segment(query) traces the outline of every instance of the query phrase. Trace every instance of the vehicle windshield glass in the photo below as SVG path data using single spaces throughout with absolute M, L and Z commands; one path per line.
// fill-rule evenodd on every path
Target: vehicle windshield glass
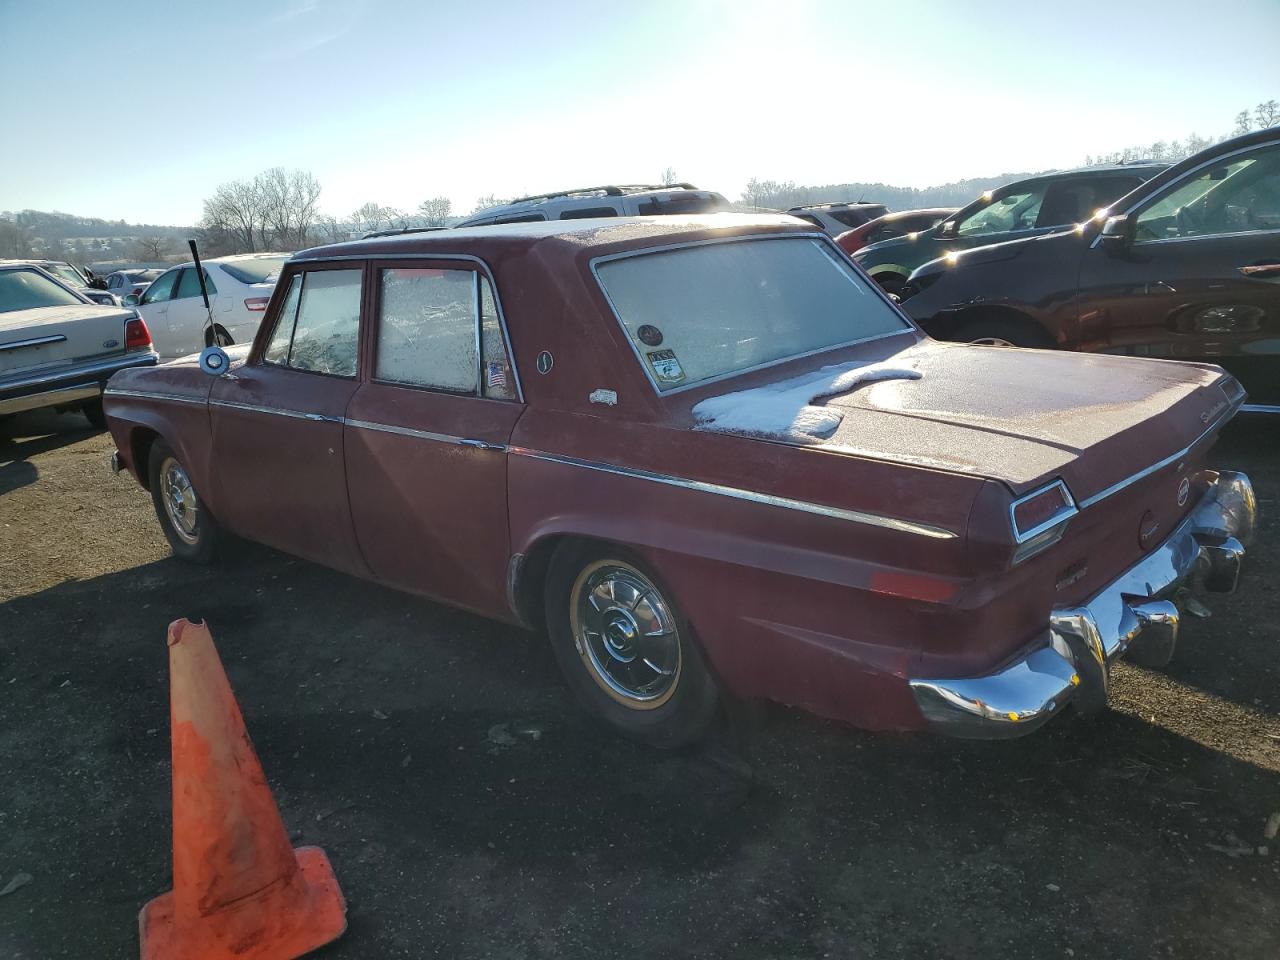
M 81 300 L 68 290 L 32 269 L 0 271 L 0 313 L 51 306 L 82 304 Z
M 247 284 L 274 282 L 278 277 L 282 267 L 288 259 L 287 255 L 278 257 L 265 257 L 219 263 L 221 268 L 230 275 L 241 282 Z
M 803 236 L 714 243 L 652 253 L 641 253 L 603 262 L 596 268 L 599 280 L 660 393 L 865 339 L 910 329 L 909 325 L 827 242 Z
M 65 264 L 49 264 L 43 268 L 52 274 L 77 288 L 84 286 L 84 279 L 71 267 Z

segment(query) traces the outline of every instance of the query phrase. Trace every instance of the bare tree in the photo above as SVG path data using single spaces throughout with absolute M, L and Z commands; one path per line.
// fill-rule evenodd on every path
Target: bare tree
M 260 207 L 260 230 L 265 246 L 273 243 L 276 247 L 295 248 L 306 245 L 306 238 L 315 219 L 321 187 L 312 174 L 301 170 L 287 171 L 279 166 L 265 171 L 255 178 L 254 185 Z
M 1233 135 L 1239 135 L 1246 134 L 1252 130 L 1252 121 L 1250 113 L 1247 109 L 1236 115 L 1235 122 L 1235 127 L 1233 131 Z
M 313 230 L 314 234 L 321 243 L 333 243 L 342 242 L 350 239 L 351 231 L 348 224 L 330 215 L 318 215 L 315 219 Z
M 233 252 L 257 252 L 264 229 L 264 221 L 261 197 L 254 181 L 240 180 L 218 185 L 212 197 L 204 200 L 204 211 L 200 226 L 214 235 L 225 237 Z
M 487 208 L 502 205 L 511 202 L 507 199 L 499 198 L 493 194 L 478 197 L 471 212 L 473 214 Z
M 451 212 L 451 200 L 445 196 L 439 196 L 422 202 L 419 206 L 418 213 L 423 222 L 423 226 L 440 227 L 447 225 Z
M 1258 104 L 1254 111 L 1254 118 L 1259 129 L 1265 129 L 1273 126 L 1280 125 L 1280 103 L 1275 98 Z
M 151 262 L 160 262 L 172 249 L 172 238 L 159 235 L 149 235 L 134 238 L 133 242 L 138 259 Z
M 0 257 L 9 258 L 26 258 L 31 256 L 32 252 L 30 228 L 23 223 L 16 219 L 0 218 Z
M 389 226 L 395 211 L 374 202 L 367 202 L 352 212 L 348 219 L 352 231 L 358 234 L 383 229 L 385 224 Z
M 674 167 L 668 166 L 662 173 L 660 183 L 665 186 L 669 186 L 678 182 L 678 177 Z

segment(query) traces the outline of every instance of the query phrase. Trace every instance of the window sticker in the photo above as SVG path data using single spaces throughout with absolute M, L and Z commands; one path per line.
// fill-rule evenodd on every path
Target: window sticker
M 685 373 L 674 351 L 670 349 L 650 351 L 646 353 L 647 360 L 656 378 L 660 383 L 671 384 L 682 382 L 685 378 Z
M 494 389 L 505 388 L 507 384 L 506 364 L 502 361 L 487 361 L 486 366 L 486 374 L 487 388 L 491 390 Z

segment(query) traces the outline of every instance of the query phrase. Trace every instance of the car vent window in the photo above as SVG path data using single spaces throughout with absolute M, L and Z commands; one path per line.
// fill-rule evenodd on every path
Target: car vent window
M 362 270 L 325 270 L 308 272 L 304 276 L 292 343 L 289 351 L 288 364 L 291 368 L 353 378 L 356 373 Z
M 291 280 L 285 299 L 278 316 L 273 334 L 264 355 L 264 360 L 269 363 L 287 364 L 289 350 L 292 340 L 302 282 L 302 274 L 295 274 Z
M 474 395 L 478 386 L 476 275 L 473 271 L 412 268 L 397 268 L 381 270 L 378 337 L 375 379 Z
M 481 335 L 483 360 L 482 377 L 482 394 L 489 399 L 512 400 L 517 398 L 514 374 L 506 346 L 493 292 L 487 278 L 481 277 L 479 282 L 481 294 Z

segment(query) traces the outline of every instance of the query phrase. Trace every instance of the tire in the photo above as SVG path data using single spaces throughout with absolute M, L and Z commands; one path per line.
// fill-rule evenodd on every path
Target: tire
M 218 523 L 196 493 L 183 466 L 170 446 L 162 439 L 157 439 L 151 447 L 148 465 L 150 491 L 154 507 L 162 529 L 175 557 L 188 562 L 205 565 L 212 562 L 215 556 L 220 530 Z
M 612 545 L 571 543 L 562 544 L 551 560 L 545 586 L 547 624 L 553 651 L 566 682 L 588 711 L 622 735 L 662 748 L 673 748 L 700 739 L 717 714 L 718 690 L 687 623 L 680 614 L 670 591 L 630 552 Z M 655 638 L 646 651 L 636 642 L 646 637 Z
M 1003 318 L 986 318 L 972 321 L 959 327 L 949 339 L 961 342 L 990 345 L 1048 349 L 1053 348 L 1054 343 L 1047 333 L 1031 320 L 1021 321 Z
M 97 399 L 84 403 L 81 407 L 81 411 L 85 416 L 93 427 L 99 430 L 105 430 L 107 425 L 101 397 Z
M 226 330 L 220 324 L 215 324 L 211 330 L 205 330 L 205 343 L 206 347 L 211 346 L 215 344 L 221 347 L 229 346 L 234 344 L 234 340 Z
M 871 278 L 887 293 L 892 294 L 902 297 L 907 284 L 907 280 L 899 275 L 894 273 L 882 273 Z

